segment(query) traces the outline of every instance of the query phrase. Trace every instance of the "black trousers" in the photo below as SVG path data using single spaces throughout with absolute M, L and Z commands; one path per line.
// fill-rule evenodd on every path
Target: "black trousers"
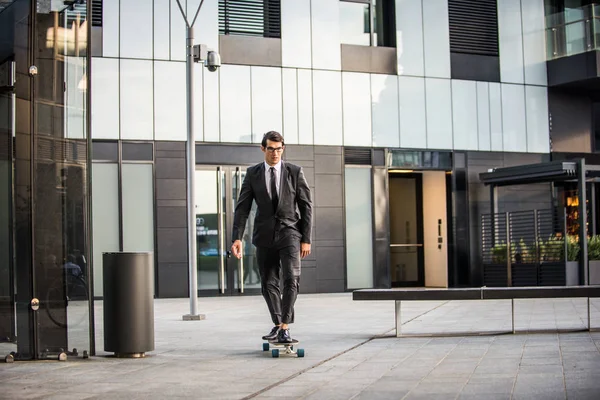
M 256 247 L 256 253 L 261 279 L 261 290 L 268 307 L 273 323 L 277 325 L 284 323 L 288 324 L 294 322 L 294 306 L 299 289 L 299 281 L 301 268 L 300 251 L 300 236 L 294 233 L 280 235 L 276 233 L 272 247 Z

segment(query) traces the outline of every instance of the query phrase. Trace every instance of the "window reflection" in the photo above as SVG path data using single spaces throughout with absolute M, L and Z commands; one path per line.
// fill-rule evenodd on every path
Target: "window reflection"
M 346 44 L 370 46 L 374 46 L 395 47 L 396 43 L 395 14 L 395 0 L 340 0 L 340 25 L 341 43 Z
M 345 44 L 363 45 L 368 46 L 370 45 L 370 19 L 369 4 L 354 3 L 340 1 L 340 28 L 341 42 Z

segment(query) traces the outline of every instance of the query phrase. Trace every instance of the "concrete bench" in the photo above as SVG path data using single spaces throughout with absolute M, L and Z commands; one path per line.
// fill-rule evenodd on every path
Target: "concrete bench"
M 440 301 L 463 300 L 511 300 L 511 313 L 512 333 L 515 334 L 514 313 L 514 299 L 559 298 L 587 298 L 587 330 L 591 332 L 590 317 L 590 298 L 600 298 L 600 286 L 561 286 L 559 287 L 492 287 L 470 288 L 426 289 L 427 288 L 413 289 L 396 288 L 392 289 L 361 289 L 353 292 L 353 300 L 362 301 L 368 300 L 383 301 L 395 301 L 395 314 L 396 336 L 402 337 L 401 322 L 401 301 Z M 496 333 L 509 333 L 507 332 L 492 332 Z

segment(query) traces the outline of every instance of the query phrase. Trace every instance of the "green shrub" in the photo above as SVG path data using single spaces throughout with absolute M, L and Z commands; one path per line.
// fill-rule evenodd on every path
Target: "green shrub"
M 514 262 L 519 263 L 532 263 L 536 261 L 535 252 L 535 248 L 529 246 L 524 240 L 520 238 L 518 246 L 513 245 L 511 246 Z
M 580 247 L 579 243 L 578 242 L 578 236 L 569 235 L 567 238 L 567 261 L 577 261 L 579 257 Z
M 546 242 L 540 239 L 539 243 L 539 247 L 540 261 L 552 262 L 563 261 L 564 259 L 564 238 L 555 236 L 550 236 Z
M 594 235 L 588 239 L 588 260 L 600 260 L 600 235 Z
M 496 244 L 491 250 L 492 256 L 492 263 L 498 264 L 502 264 L 506 263 L 507 260 L 506 255 L 507 250 L 507 246 L 505 242 L 501 242 L 500 244 Z

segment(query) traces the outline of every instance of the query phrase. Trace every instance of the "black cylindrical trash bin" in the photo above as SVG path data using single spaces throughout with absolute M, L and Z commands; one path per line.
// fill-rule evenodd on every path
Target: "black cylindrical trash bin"
M 119 357 L 143 357 L 146 352 L 154 350 L 154 301 L 153 297 L 154 283 L 153 253 L 136 253 L 120 252 L 118 253 L 103 253 L 103 283 L 104 347 L 104 351 L 113 352 Z

